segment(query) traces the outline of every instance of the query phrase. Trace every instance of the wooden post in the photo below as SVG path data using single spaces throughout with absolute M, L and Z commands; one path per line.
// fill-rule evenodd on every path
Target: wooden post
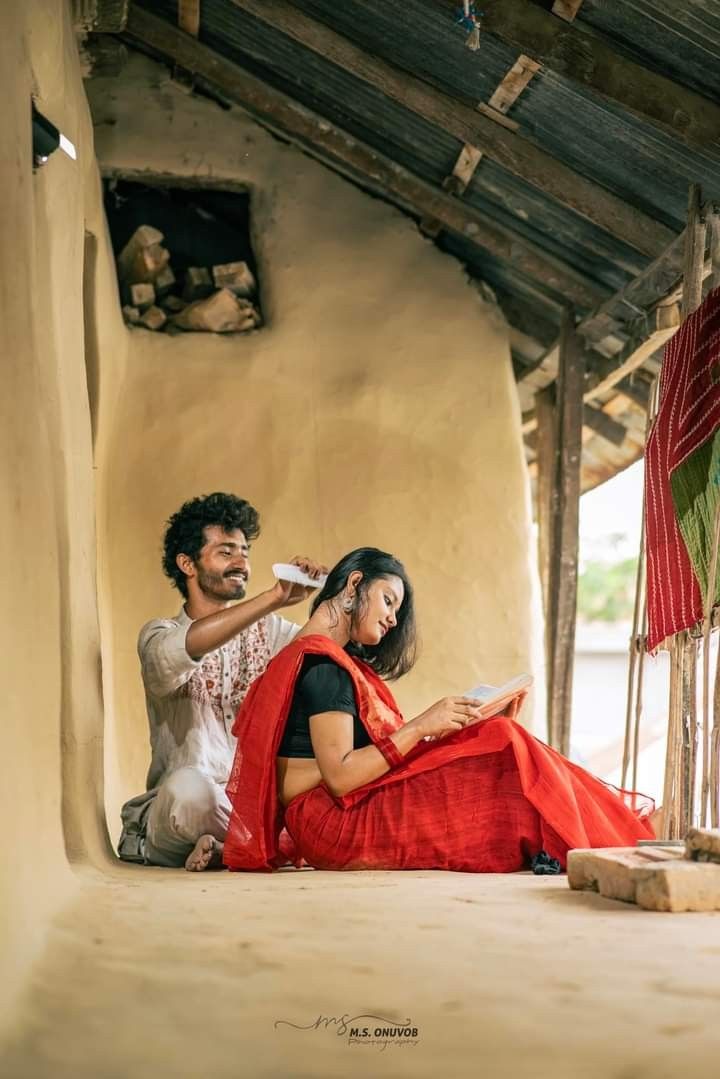
M 701 192 L 700 185 L 692 184 L 689 189 L 688 210 L 688 226 L 686 236 L 682 313 L 684 319 L 698 308 L 702 299 L 702 289 L 706 235 L 706 223 L 701 212 Z
M 552 543 L 553 523 L 557 510 L 557 492 L 556 488 L 557 468 L 557 422 L 554 385 L 550 385 L 536 394 L 538 478 L 537 484 L 538 534 L 538 554 L 544 613 L 547 619 L 549 609 L 548 602 L 549 588 L 550 554 Z
M 555 386 L 552 384 L 538 392 L 535 398 L 537 422 L 537 477 L 536 494 L 538 529 L 538 559 L 542 593 L 545 634 L 545 661 L 547 698 L 546 717 L 548 742 L 552 742 L 549 705 L 552 689 L 552 667 L 550 621 L 550 570 L 553 539 L 557 532 L 556 523 L 559 503 L 557 488 L 558 467 L 557 462 L 558 440 Z
M 708 223 L 711 232 L 710 239 L 710 260 L 711 270 L 710 291 L 720 287 L 720 210 L 715 209 L 709 216 Z
M 555 495 L 557 503 L 550 555 L 548 582 L 548 621 L 546 627 L 549 659 L 548 684 L 549 742 L 567 756 L 569 752 L 577 595 L 579 506 L 585 356 L 583 343 L 576 331 L 571 313 L 567 312 L 561 331 L 557 402 L 557 441 Z
M 697 762 L 697 724 L 696 701 L 697 645 L 685 629 L 670 640 L 671 666 L 669 701 L 669 722 L 663 805 L 666 836 L 670 838 L 681 837 L 694 822 Z M 682 300 L 682 315 L 684 320 L 695 311 L 701 303 L 706 235 L 706 224 L 701 207 L 701 190 L 699 184 L 692 184 L 689 189 L 687 226 L 686 230 Z M 707 728 L 709 720 L 706 698 L 703 713 L 703 774 L 707 772 Z M 701 784 L 700 813 L 703 811 L 703 784 Z M 704 669 L 703 684 L 708 675 Z

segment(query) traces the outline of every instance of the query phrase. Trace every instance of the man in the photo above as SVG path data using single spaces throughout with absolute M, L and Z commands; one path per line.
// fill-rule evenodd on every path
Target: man
M 138 645 L 148 713 L 152 756 L 145 793 L 127 802 L 122 811 L 123 829 L 118 848 L 120 858 L 160 866 L 183 866 L 195 872 L 220 863 L 231 808 L 225 789 L 234 757 L 236 740 L 230 732 L 238 709 L 251 683 L 264 671 L 270 659 L 294 637 L 299 627 L 275 614 L 279 608 L 304 601 L 314 589 L 282 581 L 251 599 L 244 599 L 250 574 L 249 549 L 260 530 L 258 512 L 247 502 L 231 494 L 217 493 L 187 501 L 169 520 L 164 539 L 163 570 L 186 600 L 176 618 L 152 620 L 141 629 Z M 326 572 L 323 566 L 298 556 L 292 560 L 314 579 Z

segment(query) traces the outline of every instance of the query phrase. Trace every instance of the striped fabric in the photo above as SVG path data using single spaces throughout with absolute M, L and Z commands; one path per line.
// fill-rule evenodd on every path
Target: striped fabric
M 660 382 L 659 408 L 648 439 L 645 455 L 645 506 L 648 624 L 648 649 L 653 650 L 667 637 L 700 622 L 703 615 L 703 598 L 707 585 L 708 562 L 718 488 L 717 483 L 718 431 L 720 427 L 720 288 L 710 294 L 697 311 L 690 316 L 666 347 Z

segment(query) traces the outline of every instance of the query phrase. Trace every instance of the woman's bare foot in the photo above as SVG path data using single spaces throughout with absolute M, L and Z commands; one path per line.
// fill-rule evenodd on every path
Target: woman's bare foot
M 198 839 L 193 850 L 186 860 L 185 867 L 188 872 L 197 872 L 212 868 L 222 868 L 223 844 L 212 835 L 206 834 Z

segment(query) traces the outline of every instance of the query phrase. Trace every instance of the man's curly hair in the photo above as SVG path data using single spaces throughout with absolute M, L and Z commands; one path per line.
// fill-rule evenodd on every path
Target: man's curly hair
M 260 532 L 259 513 L 250 503 L 232 494 L 217 492 L 209 495 L 197 497 L 184 503 L 180 509 L 169 518 L 164 538 L 162 570 L 186 599 L 188 595 L 186 576 L 177 564 L 177 556 L 183 553 L 197 563 L 202 547 L 206 544 L 205 527 L 217 526 L 228 532 L 238 529 L 242 530 L 248 543 L 256 539 Z

